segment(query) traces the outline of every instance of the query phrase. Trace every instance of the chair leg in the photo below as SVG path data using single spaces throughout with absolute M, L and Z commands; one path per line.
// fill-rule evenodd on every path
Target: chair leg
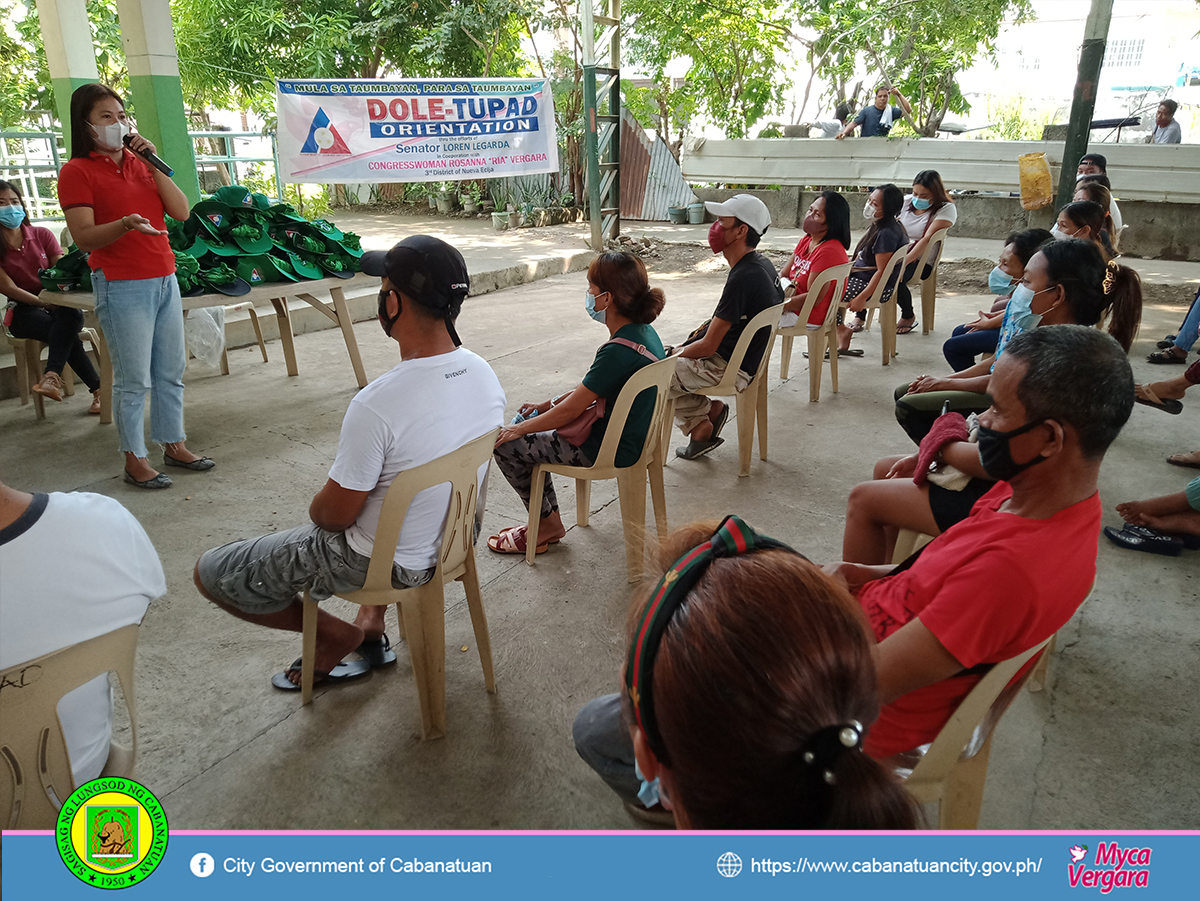
M 882 365 L 887 366 L 895 355 L 896 327 L 896 301 L 893 297 L 889 302 L 881 307 L 881 316 L 882 326 L 881 330 L 882 360 Z
M 539 465 L 534 467 L 531 484 L 531 493 L 529 505 L 526 539 L 527 546 L 526 555 L 526 561 L 528 565 L 534 565 L 535 561 L 538 533 L 540 522 L 540 510 L 544 493 L 544 482 L 545 476 L 543 468 Z
M 826 333 L 825 337 L 824 346 L 828 349 L 830 356 L 829 364 L 830 362 L 832 390 L 835 395 L 839 392 L 838 371 L 838 362 L 836 324 L 832 324 Z
M 760 383 L 757 387 L 757 395 L 756 406 L 760 459 L 765 461 L 768 457 L 768 423 L 767 419 L 768 383 L 765 369 L 760 377 Z
M 949 774 L 939 807 L 939 830 L 977 830 L 990 753 L 991 736 L 973 758 L 956 763 Z
M 576 479 L 576 493 L 577 525 L 588 528 L 590 520 L 590 494 L 591 480 L 585 479 Z
M 424 612 L 425 604 L 420 592 L 440 581 L 440 572 L 430 583 L 405 593 L 400 604 L 417 693 L 421 717 L 421 729 L 423 741 L 442 736 L 435 728 L 430 684 L 433 679 L 434 661 L 430 660 L 430 642 L 426 632 L 427 621 Z M 444 647 L 441 673 L 444 680 Z M 440 589 L 434 592 L 440 595 Z M 442 696 L 444 701 L 444 684 Z
M 486 690 L 490 693 L 496 693 L 492 652 L 486 615 L 483 605 L 473 548 L 468 550 L 465 563 L 466 571 L 458 580 L 463 584 L 470 612 L 471 619 L 484 676 Z
M 74 383 L 75 379 L 73 371 L 69 365 L 64 365 L 61 377 L 64 389 L 63 392 L 65 396 L 74 396 L 75 392 L 74 387 Z
M 229 369 L 227 348 L 223 348 L 219 366 L 220 375 L 229 375 Z
M 660 445 L 654 457 L 649 462 L 647 473 L 655 518 L 657 535 L 660 542 L 665 541 L 669 531 L 665 494 L 665 486 L 663 466 L 663 457 L 665 453 L 665 447 Z
M 1027 689 L 1031 692 L 1037 692 L 1044 689 L 1048 681 L 1048 673 L 1051 657 L 1055 651 L 1057 635 L 1055 634 L 1043 650 L 1037 663 L 1030 676 Z
M 264 363 L 268 362 L 268 358 L 260 323 L 255 309 L 251 306 L 249 309 L 249 313 L 252 324 L 263 359 Z
M 42 370 L 40 362 L 41 343 L 34 340 L 25 340 L 25 358 L 23 364 L 27 374 L 28 383 L 31 387 L 31 395 L 35 408 L 35 419 L 40 420 L 45 420 L 45 402 L 43 396 L 32 391 L 32 386 L 38 384 L 42 377 Z
M 642 579 L 645 538 L 645 511 L 646 477 L 645 471 L 637 467 L 628 467 L 617 471 L 619 501 L 622 516 L 627 562 L 628 580 L 631 584 Z
M 781 335 L 781 351 L 780 380 L 788 380 L 789 368 L 793 345 L 793 336 L 789 335 Z M 811 367 L 811 351 L 810 349 L 810 369 Z
M 810 402 L 818 402 L 819 400 L 826 333 L 823 328 L 818 330 L 810 330 L 807 334 L 807 340 L 809 360 Z
M 310 593 L 307 589 L 303 594 L 302 641 L 302 652 L 301 695 L 302 705 L 309 705 L 312 700 L 315 665 L 315 652 L 317 632 L 318 604 L 312 600 Z
M 756 416 L 756 402 L 758 395 L 757 390 L 753 391 L 748 387 L 745 391 L 739 392 L 736 399 L 736 407 L 739 465 L 739 477 L 749 476 L 751 460 L 754 428 Z
M 927 334 L 933 329 L 935 312 L 937 280 L 937 269 L 935 268 L 928 278 L 922 281 L 921 285 L 923 334 Z
M 14 353 L 15 371 L 21 406 L 27 405 L 30 399 L 31 387 L 29 381 L 29 375 L 25 363 L 25 339 L 10 339 L 10 343 Z

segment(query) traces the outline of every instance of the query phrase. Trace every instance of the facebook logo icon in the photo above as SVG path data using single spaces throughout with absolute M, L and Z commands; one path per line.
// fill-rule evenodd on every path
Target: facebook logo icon
M 190 870 L 196 877 L 205 878 L 211 875 L 215 871 L 215 866 L 213 857 L 206 853 L 202 852 L 194 855 L 190 862 Z

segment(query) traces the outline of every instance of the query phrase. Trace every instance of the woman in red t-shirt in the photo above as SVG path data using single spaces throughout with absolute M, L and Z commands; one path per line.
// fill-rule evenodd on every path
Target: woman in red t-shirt
M 802 225 L 805 235 L 794 249 L 793 256 L 781 273 L 781 281 L 786 279 L 784 312 L 781 317 L 780 327 L 787 328 L 795 325 L 807 299 L 808 287 L 819 273 L 827 268 L 847 263 L 850 244 L 850 218 L 848 202 L 836 191 L 823 191 L 811 204 Z M 809 327 L 817 328 L 824 322 L 835 288 L 831 285 L 814 306 L 808 318 Z
M 144 438 L 144 412 L 147 390 L 155 392 L 151 412 L 151 440 L 164 445 L 164 464 L 199 471 L 213 468 L 213 460 L 195 455 L 184 446 L 182 378 L 186 363 L 181 299 L 175 274 L 174 255 L 166 237 L 164 212 L 181 221 L 191 214 L 187 198 L 168 176 L 143 162 L 137 154 L 156 150 L 144 136 L 131 133 L 121 98 L 107 86 L 92 83 L 75 90 L 70 103 L 71 157 L 59 174 L 59 199 L 76 245 L 90 254 L 97 314 L 109 346 L 113 366 L 115 413 L 121 449 L 125 454 L 125 481 L 140 488 L 169 488 L 172 480 L 150 465 Z
M 43 295 L 38 270 L 52 267 L 63 254 L 61 247 L 49 229 L 31 226 L 21 194 L 14 183 L 0 180 L 0 232 L 4 240 L 0 244 L 0 291 L 12 301 L 11 318 L 5 317 L 12 335 L 17 338 L 39 341 L 48 345 L 48 357 L 43 379 L 31 390 L 54 401 L 62 401 L 64 388 L 61 377 L 64 367 L 68 364 L 87 386 L 93 397 L 88 413 L 99 414 L 99 378 L 78 336 L 83 324 L 83 315 L 80 310 L 56 305 Z

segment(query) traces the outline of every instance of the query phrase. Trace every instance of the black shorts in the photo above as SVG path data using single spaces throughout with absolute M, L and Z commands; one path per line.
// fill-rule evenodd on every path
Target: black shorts
M 995 481 L 974 477 L 961 491 L 950 490 L 929 482 L 929 501 L 932 514 L 940 532 L 944 532 L 955 524 L 966 519 L 975 503 L 995 485 Z

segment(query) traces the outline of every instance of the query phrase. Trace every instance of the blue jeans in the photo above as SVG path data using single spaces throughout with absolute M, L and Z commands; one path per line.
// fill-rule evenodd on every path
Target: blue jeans
M 1175 346 L 1187 352 L 1191 350 L 1197 339 L 1200 326 L 1200 291 L 1198 291 L 1184 320 L 1180 327 L 1178 334 L 1174 342 Z
M 634 748 L 629 730 L 622 720 L 620 694 L 610 694 L 593 699 L 580 710 L 573 725 L 573 737 L 577 752 L 581 757 L 623 801 L 639 805 L 638 794 L 642 781 L 636 776 Z
M 1000 329 L 968 331 L 965 325 L 959 325 L 954 330 L 951 338 L 946 340 L 943 346 L 944 357 L 957 373 L 969 368 L 975 364 L 975 357 L 984 353 L 994 353 L 998 343 Z
M 185 440 L 183 421 L 183 376 L 186 360 L 181 299 L 175 275 L 145 279 L 108 281 L 99 269 L 93 275 L 96 312 L 107 341 L 114 376 L 113 399 L 121 451 L 147 458 L 148 453 L 144 438 L 145 395 L 151 391 L 151 439 L 161 445 Z

